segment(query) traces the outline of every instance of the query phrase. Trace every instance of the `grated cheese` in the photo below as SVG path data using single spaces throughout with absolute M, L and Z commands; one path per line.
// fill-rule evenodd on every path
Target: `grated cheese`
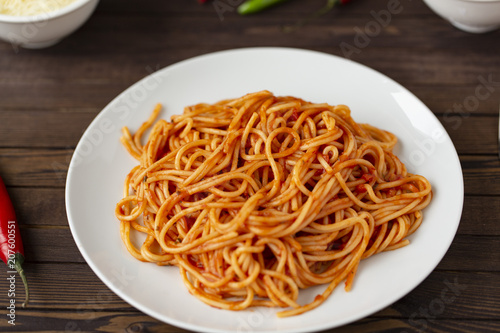
M 0 14 L 14 16 L 29 16 L 42 14 L 50 12 L 65 7 L 76 0 L 0 0 Z

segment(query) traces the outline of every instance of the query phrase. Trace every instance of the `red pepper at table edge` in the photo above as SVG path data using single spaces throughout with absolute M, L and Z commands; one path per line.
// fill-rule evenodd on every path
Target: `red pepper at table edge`
M 24 249 L 14 209 L 6 188 L 1 177 L 0 178 L 0 257 L 8 266 L 11 270 L 15 269 L 19 274 L 25 287 L 26 298 L 23 307 L 29 303 L 29 290 L 25 274 L 22 265 L 24 261 Z

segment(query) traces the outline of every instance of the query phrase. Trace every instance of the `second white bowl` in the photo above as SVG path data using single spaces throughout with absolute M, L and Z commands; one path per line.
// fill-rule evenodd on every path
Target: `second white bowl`
M 470 33 L 483 33 L 495 30 L 500 27 L 500 0 L 424 0 L 425 3 L 436 13 L 447 20 L 457 28 Z

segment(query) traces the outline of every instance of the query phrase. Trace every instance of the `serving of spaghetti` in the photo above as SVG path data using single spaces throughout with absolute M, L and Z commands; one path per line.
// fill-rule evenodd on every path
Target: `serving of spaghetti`
M 408 173 L 405 166 L 392 152 L 397 140 L 393 134 L 366 124 L 355 123 L 346 105 L 315 104 L 293 97 L 277 97 L 266 90 L 212 104 L 199 104 L 185 108 L 182 115 L 172 116 L 170 122 L 158 118 L 162 106 L 157 106 L 148 120 L 132 135 L 127 128 L 123 129 L 122 143 L 139 164 L 132 169 L 125 179 L 122 199 L 116 204 L 115 215 L 120 221 L 121 238 L 131 255 L 142 261 L 177 266 L 189 292 L 211 306 L 238 311 L 252 306 L 285 307 L 277 316 L 284 317 L 300 314 L 319 306 L 344 279 L 346 292 L 351 289 L 360 261 L 380 252 L 397 249 L 410 243 L 406 237 L 415 232 L 422 222 L 422 211 L 432 200 L 431 184 L 424 177 Z M 323 284 L 327 287 L 306 305 L 296 303 L 300 289 Z M 144 234 L 145 239 L 139 246 L 133 233 Z M 143 145 L 145 131 L 149 131 L 147 142 Z

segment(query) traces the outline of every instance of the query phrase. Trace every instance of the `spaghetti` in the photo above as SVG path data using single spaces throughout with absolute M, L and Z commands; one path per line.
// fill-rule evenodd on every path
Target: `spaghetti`
M 162 106 L 157 106 L 148 120 L 132 135 L 127 128 L 123 129 L 122 143 L 139 164 L 130 171 L 124 183 L 124 197 L 117 203 L 115 213 L 120 222 L 121 237 L 130 254 L 141 261 L 177 266 L 189 292 L 213 307 L 238 311 L 253 306 L 284 307 L 278 316 L 283 317 L 300 314 L 319 306 L 344 279 L 346 291 L 350 290 L 360 261 L 380 252 L 397 249 L 410 243 L 406 237 L 412 234 L 422 223 L 422 209 L 428 205 L 432 196 L 431 185 L 424 177 L 408 173 L 404 164 L 391 152 L 398 139 L 393 134 L 366 124 L 358 124 L 351 118 L 349 107 L 342 105 L 315 104 L 293 97 L 276 97 L 267 90 L 212 104 L 199 104 L 185 108 L 183 115 L 171 116 L 171 122 L 156 120 Z M 328 284 L 323 293 L 306 305 L 297 304 L 298 290 L 321 284 Z M 137 247 L 131 239 L 132 231 L 145 235 L 145 241 Z M 145 145 L 140 142 L 148 129 L 149 137 Z

